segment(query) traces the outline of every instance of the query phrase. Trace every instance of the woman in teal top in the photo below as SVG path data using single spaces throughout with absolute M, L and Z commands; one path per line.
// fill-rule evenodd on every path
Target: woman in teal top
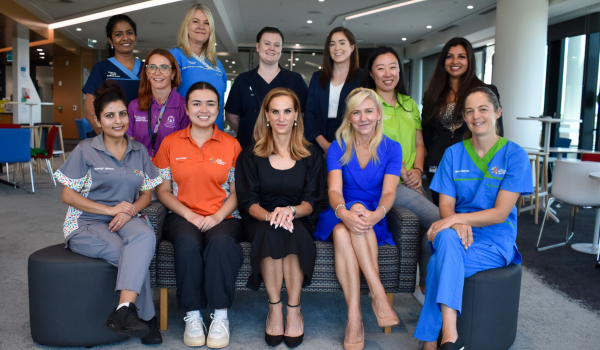
M 423 350 L 446 349 L 461 349 L 463 346 L 456 329 L 456 318 L 460 315 L 462 304 L 464 279 L 482 271 L 507 266 L 512 263 L 520 264 L 522 260 L 515 243 L 517 232 L 517 212 L 515 204 L 520 195 L 531 194 L 533 188 L 531 170 L 527 153 L 517 144 L 498 136 L 497 121 L 502 112 L 496 94 L 486 87 L 479 87 L 471 90 L 465 99 L 463 117 L 469 129 L 465 135 L 465 140 L 448 148 L 432 181 L 431 188 L 440 194 L 440 212 L 442 219 L 434 223 L 427 233 L 433 251 L 428 272 L 425 302 L 414 335 L 418 339 L 425 341 Z M 436 343 L 441 328 L 442 332 L 441 348 Z
M 400 184 L 397 189 L 394 205 L 403 207 L 411 211 L 419 217 L 421 229 L 420 236 L 420 242 L 421 246 L 419 263 L 420 271 L 420 287 L 414 295 L 419 302 L 423 304 L 427 266 L 431 253 L 427 246 L 425 233 L 432 223 L 440 219 L 438 208 L 425 197 L 421 184 L 423 166 L 425 154 L 419 110 L 417 104 L 408 94 L 405 86 L 399 57 L 393 48 L 385 47 L 379 47 L 370 55 L 364 70 L 363 85 L 376 91 L 383 104 L 383 114 L 384 134 L 391 139 L 400 143 L 402 147 L 403 161 Z M 398 245 L 401 238 L 398 232 L 393 238 Z

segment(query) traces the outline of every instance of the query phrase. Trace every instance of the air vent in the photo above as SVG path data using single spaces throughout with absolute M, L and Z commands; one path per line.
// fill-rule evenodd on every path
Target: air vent
M 444 32 L 448 30 L 456 27 L 456 25 L 451 25 L 438 31 L 439 32 Z
M 494 8 L 491 8 L 485 11 L 479 13 L 479 15 L 485 15 L 490 13 L 494 11 L 496 11 L 496 7 L 492 7 Z
M 410 43 L 411 44 L 415 44 L 423 41 L 423 39 L 419 39 L 417 40 Z

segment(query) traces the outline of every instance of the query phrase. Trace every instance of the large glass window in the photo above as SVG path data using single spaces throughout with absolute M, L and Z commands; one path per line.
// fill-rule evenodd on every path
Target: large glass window
M 495 50 L 495 45 L 490 45 L 485 48 L 485 59 L 483 72 L 483 80 L 486 84 L 490 84 L 492 83 L 493 61 Z
M 580 120 L 581 116 L 582 90 L 583 85 L 586 35 L 564 38 L 564 53 L 562 63 L 561 95 L 559 113 L 560 119 L 576 120 Z M 559 133 L 559 138 L 567 138 L 571 140 L 571 147 L 576 148 L 579 144 L 579 139 L 580 123 L 576 122 L 565 122 L 560 124 Z

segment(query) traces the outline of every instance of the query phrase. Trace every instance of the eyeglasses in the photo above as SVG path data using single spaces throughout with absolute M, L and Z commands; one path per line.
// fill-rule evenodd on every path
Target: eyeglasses
M 157 69 L 164 73 L 166 73 L 170 72 L 171 68 L 171 66 L 165 64 L 157 66 L 158 65 L 151 64 L 153 65 L 146 65 L 146 68 L 148 72 L 152 74 L 156 73 Z

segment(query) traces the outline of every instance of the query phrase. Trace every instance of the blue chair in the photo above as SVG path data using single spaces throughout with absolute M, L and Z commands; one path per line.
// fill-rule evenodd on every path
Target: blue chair
M 557 138 L 555 142 L 553 147 L 560 148 L 569 148 L 572 141 L 571 139 L 565 138 Z M 551 152 L 550 157 L 556 157 L 557 155 L 556 153 L 552 153 Z M 566 158 L 568 154 L 564 153 L 562 154 L 562 158 Z
M 31 133 L 29 129 L 0 129 L 0 163 L 17 163 L 21 165 L 21 171 L 23 174 L 23 183 L 25 189 L 25 181 L 23 169 L 23 163 L 29 163 L 31 158 L 30 151 L 30 147 Z M 13 168 L 13 184 L 16 189 L 16 164 Z M 30 172 L 32 187 L 32 193 L 34 192 L 33 181 L 33 173 L 31 165 L 30 168 Z
M 78 135 L 81 141 L 88 138 L 88 133 L 93 131 L 93 129 L 91 125 L 87 119 L 83 118 L 81 119 L 77 119 L 75 120 L 77 127 L 78 131 Z

